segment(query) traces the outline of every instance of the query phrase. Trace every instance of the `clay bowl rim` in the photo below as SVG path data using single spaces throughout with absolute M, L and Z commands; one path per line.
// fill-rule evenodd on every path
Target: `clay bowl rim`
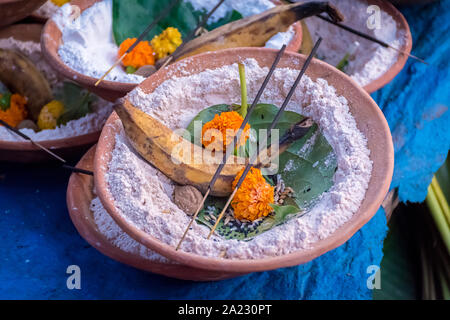
M 42 52 L 49 63 L 53 68 L 66 77 L 85 86 L 94 87 L 99 78 L 96 78 L 85 75 L 76 71 L 64 63 L 57 53 L 52 51 L 51 46 L 52 41 L 57 43 L 58 49 L 62 42 L 62 36 L 61 31 L 52 18 L 47 20 L 44 26 L 41 39 Z M 103 80 L 96 88 L 103 90 L 109 90 L 127 93 L 136 87 L 140 83 L 130 83 L 107 80 Z M 298 21 L 294 24 L 295 28 L 295 36 L 288 45 L 287 50 L 296 51 L 300 50 L 303 35 L 301 25 Z M 97 2 L 104 1 L 102 0 L 75 0 L 71 1 L 71 5 L 80 5 L 81 11 L 82 12 Z M 50 30 L 55 28 L 58 31 L 54 38 L 49 34 Z
M 94 179 L 97 193 L 106 210 L 123 230 L 138 242 L 171 260 L 197 268 L 212 270 L 219 270 L 245 273 L 271 270 L 284 267 L 288 267 L 305 263 L 343 244 L 366 223 L 372 218 L 381 205 L 388 191 L 392 177 L 394 164 L 394 152 L 392 139 L 389 127 L 383 113 L 367 92 L 348 76 L 326 63 L 314 58 L 309 70 L 313 68 L 320 70 L 320 76 L 329 77 L 334 77 L 333 84 L 339 89 L 345 82 L 345 92 L 356 95 L 352 100 L 347 97 L 351 105 L 363 102 L 372 115 L 377 126 L 375 131 L 378 137 L 371 138 L 367 137 L 369 144 L 375 140 L 379 151 L 383 147 L 382 156 L 374 160 L 372 149 L 370 158 L 373 162 L 372 175 L 366 195 L 360 207 L 353 217 L 330 236 L 315 243 L 312 249 L 295 251 L 285 255 L 260 259 L 254 259 L 238 260 L 211 258 L 183 251 L 175 251 L 175 248 L 162 242 L 130 224 L 118 211 L 107 186 L 106 176 L 115 143 L 115 134 L 122 128 L 115 121 L 119 119 L 116 113 L 112 114 L 103 129 L 98 145 L 94 165 Z M 220 61 L 228 54 L 241 59 L 252 57 L 256 59 L 264 57 L 275 57 L 277 50 L 264 48 L 237 48 L 205 53 L 184 60 L 183 65 L 190 63 L 197 66 L 203 61 Z M 149 92 L 183 68 L 178 62 L 145 80 L 139 87 L 149 85 L 150 89 L 144 91 Z M 295 53 L 286 53 L 280 62 L 281 67 L 284 60 L 292 65 L 294 60 L 304 63 L 306 56 Z M 364 132 L 370 127 L 365 123 L 357 122 L 358 128 Z M 218 67 L 219 62 L 214 67 L 208 66 L 201 67 L 191 72 L 193 74 L 205 69 Z M 380 185 L 373 185 L 373 179 L 381 179 Z M 372 202 L 366 201 L 370 190 Z M 358 107 L 351 107 L 353 113 Z M 363 205 L 366 211 L 361 212 Z
M 97 131 L 77 136 L 47 140 L 36 140 L 41 144 L 48 149 L 55 150 L 66 148 L 74 148 L 94 143 L 98 140 L 101 130 L 97 130 Z M 41 152 L 41 150 L 29 141 L 13 141 L 0 139 L 0 150 L 17 151 L 32 151 Z M 30 28 L 43 28 L 42 24 L 32 23 L 30 24 L 14 24 L 0 29 L 2 33 L 9 31 L 11 31 L 10 36 L 12 37 L 23 28 L 23 29 Z M 28 36 L 28 41 L 39 43 L 39 38 L 33 39 Z
M 0 6 L 6 5 L 9 6 L 14 6 L 19 9 L 20 14 L 15 13 L 15 15 L 9 15 L 6 19 L 7 23 L 0 23 L 0 27 L 6 27 L 15 23 L 29 16 L 36 10 L 46 2 L 46 0 L 0 0 Z M 21 1 L 25 6 L 19 6 Z M 10 7 L 6 9 L 12 9 Z
M 102 254 L 118 262 L 131 266 L 140 270 L 182 280 L 199 281 L 214 281 L 227 279 L 244 275 L 240 273 L 224 273 L 213 271 L 194 268 L 184 265 L 172 263 L 167 263 L 149 260 L 144 258 L 138 254 L 127 252 L 115 246 L 100 232 L 95 224 L 87 221 L 90 216 L 93 220 L 93 212 L 88 208 L 94 196 L 92 188 L 94 185 L 93 177 L 74 173 L 72 173 L 69 179 L 66 196 L 66 202 L 71 220 L 81 237 Z M 94 144 L 83 156 L 78 162 L 77 167 L 92 171 L 96 147 Z M 83 188 L 90 187 L 89 195 L 87 197 L 83 191 Z M 85 206 L 89 212 L 85 212 Z
M 393 4 L 386 0 L 368 0 L 369 4 L 377 5 L 384 11 L 390 15 L 396 21 L 398 32 L 400 26 L 405 33 L 404 42 L 402 47 L 398 48 L 408 53 L 411 53 L 413 42 L 411 33 L 409 25 L 406 19 L 403 15 Z M 406 54 L 400 54 L 399 52 L 397 60 L 386 72 L 376 79 L 372 81 L 368 84 L 363 87 L 367 92 L 372 93 L 380 89 L 391 82 L 402 70 L 409 58 Z

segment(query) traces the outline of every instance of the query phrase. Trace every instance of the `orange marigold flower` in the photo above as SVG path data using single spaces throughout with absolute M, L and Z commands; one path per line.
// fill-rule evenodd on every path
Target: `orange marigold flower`
M 264 217 L 273 211 L 273 208 L 269 205 L 274 202 L 274 188 L 265 179 L 259 169 L 255 168 L 251 168 L 238 191 L 236 193 L 231 203 L 234 213 L 235 218 L 240 220 L 245 219 L 251 221 L 253 221 L 259 218 Z M 235 178 L 232 184 L 233 189 L 235 188 L 244 170 L 242 169 Z
M 5 110 L 0 109 L 0 119 L 4 121 L 12 127 L 16 127 L 22 120 L 26 119 L 27 115 L 27 111 L 25 106 L 27 102 L 26 98 L 18 94 L 12 94 L 10 100 L 10 107 Z
M 226 146 L 233 142 L 234 137 L 242 124 L 243 120 L 242 116 L 234 110 L 230 112 L 223 112 L 219 115 L 216 114 L 213 119 L 205 124 L 202 129 L 202 144 L 206 147 L 211 150 L 221 151 L 226 149 Z M 246 124 L 237 146 L 241 146 L 245 144 L 250 134 L 250 125 Z
M 155 60 L 154 53 L 149 41 L 142 41 L 129 53 L 128 53 L 122 61 L 122 64 L 126 67 L 130 66 L 136 69 L 146 65 L 155 65 Z M 136 40 L 136 38 L 129 38 L 124 40 L 120 46 L 118 56 L 121 57 L 131 46 Z

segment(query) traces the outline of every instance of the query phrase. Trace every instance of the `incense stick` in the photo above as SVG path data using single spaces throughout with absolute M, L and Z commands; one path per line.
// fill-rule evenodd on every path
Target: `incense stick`
M 284 44 L 277 54 L 275 59 L 268 73 L 255 98 L 252 104 L 248 110 L 246 115 L 237 133 L 234 138 L 232 146 L 237 145 L 237 144 L 240 139 L 242 132 L 249 120 L 251 114 L 257 104 L 265 89 L 286 48 Z M 189 223 L 176 248 L 178 251 L 192 224 L 195 220 L 203 206 L 213 187 L 220 174 L 233 150 L 230 148 L 226 148 L 226 152 L 225 152 L 221 163 L 218 167 L 214 175 L 202 200 L 195 213 L 192 217 Z
M 87 170 L 71 166 L 64 164 L 63 167 L 64 168 L 76 173 L 81 173 L 87 175 L 93 176 L 95 174 L 91 171 Z
M 147 27 L 139 36 L 135 41 L 126 51 L 106 72 L 95 84 L 95 86 L 98 86 L 113 69 L 120 64 L 127 54 L 131 52 L 158 23 L 170 13 L 174 6 L 180 2 L 180 0 L 173 0 Z
M 29 136 L 23 133 L 19 130 L 15 128 L 14 128 L 4 121 L 0 119 L 0 125 L 2 125 L 12 132 L 26 140 L 30 142 L 53 157 L 59 161 L 63 163 L 63 167 L 72 170 L 70 171 L 91 175 L 93 175 L 93 172 L 78 168 L 67 165 L 67 161 L 60 157 L 50 150 L 39 143 L 30 138 Z
M 320 44 L 323 38 L 319 38 L 305 62 L 298 76 L 295 81 L 282 105 L 278 111 L 268 130 L 268 133 L 262 145 L 266 145 L 268 140 L 271 136 L 271 132 L 275 127 L 278 123 L 282 115 L 297 87 L 301 79 L 305 73 L 312 59 L 315 55 Z M 216 221 L 207 238 L 208 240 L 216 229 L 219 223 L 223 217 L 230 204 L 236 193 L 242 184 L 246 176 L 250 170 L 253 166 L 258 155 L 259 154 L 255 153 L 251 160 L 247 164 L 241 176 L 232 193 L 229 197 L 223 209 L 219 215 Z
M 317 15 L 315 16 L 323 20 L 339 27 L 347 31 L 357 35 L 370 41 L 377 43 L 382 46 L 385 47 L 393 49 L 402 54 L 408 55 L 410 57 L 418 61 L 427 65 L 429 64 L 424 60 L 412 54 L 397 48 L 389 44 L 370 35 L 357 30 L 343 24 L 339 22 L 336 22 L 332 20 L 327 17 L 321 15 Z

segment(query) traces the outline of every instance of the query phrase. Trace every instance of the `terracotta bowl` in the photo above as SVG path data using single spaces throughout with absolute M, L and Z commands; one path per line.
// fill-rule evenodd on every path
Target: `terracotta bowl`
M 115 144 L 115 134 L 120 131 L 121 125 L 115 112 L 110 118 L 104 128 L 98 144 L 94 166 L 96 190 L 105 208 L 121 228 L 134 239 L 171 260 L 197 268 L 212 270 L 243 273 L 268 270 L 305 263 L 343 244 L 367 222 L 371 219 L 380 206 L 388 191 L 393 171 L 394 158 L 393 145 L 390 130 L 382 112 L 366 91 L 357 85 L 351 78 L 324 62 L 314 59 L 308 69 L 307 73 L 312 79 L 323 78 L 336 88 L 338 94 L 346 97 L 349 102 L 350 110 L 356 121 L 358 127 L 367 138 L 370 151 L 370 157 L 373 162 L 373 170 L 366 195 L 359 209 L 352 218 L 329 237 L 313 244 L 312 248 L 305 250 L 300 250 L 283 256 L 252 260 L 233 260 L 210 258 L 187 252 L 179 251 L 131 225 L 119 212 L 109 191 L 106 176 Z M 198 73 L 206 69 L 217 68 L 250 58 L 256 59 L 261 66 L 270 67 L 276 55 L 277 50 L 262 48 L 237 48 L 202 54 L 183 60 L 183 63 L 176 63 L 145 80 L 139 87 L 146 93 L 150 93 L 162 83 L 170 78 L 175 76 Z M 304 55 L 293 53 L 286 53 L 279 63 L 279 67 L 287 67 L 300 69 L 306 59 Z
M 42 37 L 41 42 L 44 54 L 51 65 L 60 73 L 64 76 L 76 82 L 80 85 L 93 92 L 106 100 L 113 101 L 124 96 L 138 85 L 137 84 L 131 83 L 126 83 L 111 81 L 102 81 L 100 85 L 96 87 L 95 84 L 98 79 L 79 73 L 68 66 L 59 58 L 58 49 L 62 42 L 62 35 L 61 31 L 53 20 L 51 19 L 46 23 Z M 298 23 L 295 24 L 296 35 L 289 45 L 287 49 L 296 52 L 300 49 L 302 38 L 301 25 Z M 75 0 L 70 3 L 80 6 L 81 12 L 93 5 L 93 4 L 103 0 Z
M 369 4 L 377 5 L 384 11 L 391 15 L 396 22 L 398 31 L 404 31 L 405 37 L 404 36 L 405 41 L 403 45 L 400 49 L 408 53 L 411 53 L 412 43 L 412 38 L 409 26 L 403 15 L 389 2 L 385 0 L 369 0 Z M 367 92 L 372 93 L 383 87 L 391 81 L 403 68 L 408 60 L 408 56 L 404 54 L 399 54 L 397 60 L 383 75 L 363 87 Z M 304 43 L 311 43 L 310 33 L 304 31 L 303 35 L 304 39 L 303 40 Z M 341 10 L 341 11 L 345 17 L 346 12 Z M 336 41 L 338 39 L 331 39 L 332 41 Z M 324 21 L 321 23 L 328 23 Z
M 137 254 L 127 252 L 117 247 L 108 240 L 99 230 L 94 219 L 93 213 L 90 209 L 90 204 L 94 197 L 93 189 L 94 187 L 94 182 L 92 177 L 86 175 L 73 173 L 70 178 L 67 191 L 67 203 L 68 209 L 71 219 L 81 236 L 92 246 L 105 255 L 115 260 L 142 270 L 170 277 L 184 280 L 203 281 L 212 281 L 225 279 L 238 276 L 243 274 L 229 273 L 218 271 L 204 270 L 190 267 L 176 263 L 169 263 L 157 262 L 146 259 Z M 88 170 L 93 170 L 93 164 L 95 153 L 95 147 L 92 147 L 82 158 L 76 166 Z
M 405 18 L 399 10 L 393 5 L 389 2 L 385 0 L 369 0 L 368 2 L 371 4 L 377 5 L 384 11 L 391 15 L 396 22 L 398 32 L 403 31 L 405 35 L 404 40 L 403 46 L 399 49 L 407 53 L 410 53 L 412 48 L 412 36 L 410 30 L 409 25 Z M 386 85 L 393 80 L 398 73 L 403 69 L 409 57 L 405 54 L 399 54 L 396 62 L 381 76 L 365 86 L 363 87 L 367 92 L 372 93 L 380 89 Z
M 47 161 L 51 159 L 49 155 L 38 148 L 28 141 L 6 141 L 0 140 L 0 161 L 8 161 L 26 163 Z M 81 154 L 97 141 L 101 131 L 74 137 L 44 141 L 38 141 L 44 146 L 54 151 L 59 155 L 66 158 Z M 39 24 L 19 24 L 0 29 L 0 38 L 7 38 L 12 37 L 18 40 L 39 42 L 43 26 Z
M 34 10 L 38 9 L 40 6 L 46 2 L 46 0 L 0 0 L 0 27 L 9 25 L 26 17 L 31 14 Z
M 412 48 L 412 36 L 410 30 L 409 25 L 405 18 L 400 11 L 395 8 L 391 3 L 385 0 L 369 0 L 370 4 L 378 5 L 381 9 L 391 15 L 396 22 L 398 31 L 403 31 L 405 35 L 403 46 L 400 49 L 405 52 L 410 53 Z M 363 87 L 365 90 L 370 93 L 374 92 L 383 87 L 393 80 L 398 73 L 403 69 L 409 57 L 405 54 L 399 54 L 397 60 L 390 69 L 385 72 L 382 76 Z

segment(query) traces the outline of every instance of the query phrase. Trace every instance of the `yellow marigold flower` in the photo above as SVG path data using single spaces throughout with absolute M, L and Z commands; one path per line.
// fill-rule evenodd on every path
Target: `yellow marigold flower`
M 57 6 L 61 7 L 62 6 L 67 3 L 71 1 L 69 0 L 51 0 L 51 2 Z
M 212 120 L 204 124 L 202 131 L 202 144 L 206 147 L 211 150 L 221 151 L 226 149 L 226 146 L 233 142 L 234 137 L 242 124 L 243 120 L 242 116 L 234 110 L 229 112 L 223 112 L 219 115 L 216 114 Z M 239 140 L 238 146 L 244 145 L 250 134 L 250 125 L 247 123 Z M 211 131 L 213 130 L 218 130 L 218 132 Z
M 37 123 L 40 130 L 51 129 L 55 129 L 57 125 L 57 121 L 60 116 L 65 112 L 65 108 L 62 102 L 54 100 L 47 104 L 42 108 L 38 117 L 38 121 Z
M 245 219 L 251 221 L 253 221 L 259 218 L 264 217 L 273 211 L 272 207 L 270 206 L 274 201 L 274 189 L 264 178 L 260 170 L 256 168 L 251 168 L 238 191 L 236 193 L 231 203 L 234 213 L 235 218 L 240 220 Z M 235 188 L 244 170 L 243 168 L 235 178 L 232 184 L 233 189 Z
M 155 52 L 157 60 L 163 58 L 174 52 L 182 43 L 182 37 L 180 33 L 177 28 L 169 27 L 163 31 L 160 35 L 156 36 L 152 39 L 151 44 Z
M 130 66 L 136 69 L 146 65 L 154 65 L 155 61 L 153 49 L 148 41 L 142 41 L 129 53 L 128 53 L 122 61 L 122 64 L 126 67 Z M 119 48 L 118 56 L 121 57 L 131 46 L 136 40 L 136 38 L 128 38 L 122 42 Z
M 23 120 L 27 118 L 26 102 L 27 102 L 26 98 L 18 94 L 12 94 L 10 100 L 10 105 L 8 109 L 4 110 L 0 109 L 0 119 L 8 124 L 13 127 L 15 127 Z

